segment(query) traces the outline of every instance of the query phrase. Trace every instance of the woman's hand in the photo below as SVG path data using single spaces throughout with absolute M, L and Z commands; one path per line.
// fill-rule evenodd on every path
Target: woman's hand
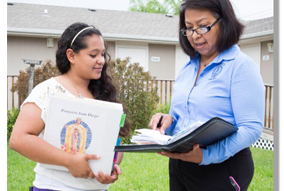
M 149 126 L 151 129 L 160 131 L 161 134 L 165 134 L 166 129 L 170 126 L 172 125 L 173 119 L 171 115 L 167 114 L 158 113 L 154 115 L 153 115 L 151 120 L 149 124 Z M 161 121 L 161 126 L 159 127 L 157 126 L 162 116 L 163 116 L 162 120 Z
M 105 174 L 103 174 L 100 170 L 96 176 L 95 176 L 98 181 L 103 184 L 107 184 L 114 183 L 118 178 L 118 176 L 122 174 L 119 165 L 115 164 L 114 167 L 113 171 L 112 171 L 111 175 Z
M 88 160 L 96 160 L 100 159 L 100 157 L 96 155 L 88 154 L 79 154 L 71 155 L 70 153 L 70 159 L 67 165 L 66 166 L 71 174 L 76 178 L 86 178 L 90 177 L 91 178 L 95 178 L 95 176 L 91 169 L 89 165 Z
M 179 153 L 163 152 L 159 152 L 158 154 L 169 157 L 173 159 L 178 159 L 189 162 L 196 163 L 201 163 L 202 161 L 203 154 L 202 150 L 199 146 L 199 144 L 195 144 L 193 147 L 193 150 L 190 151 L 186 153 Z

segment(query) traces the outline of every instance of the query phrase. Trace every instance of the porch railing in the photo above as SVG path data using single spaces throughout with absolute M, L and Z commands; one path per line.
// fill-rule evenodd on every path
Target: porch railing
M 18 96 L 18 93 L 14 92 L 11 91 L 11 89 L 13 85 L 17 81 L 18 77 L 17 75 L 8 75 L 7 78 L 7 109 L 11 109 L 15 107 L 16 108 L 20 108 L 20 105 L 22 101 L 20 100 L 20 96 Z
M 274 101 L 273 103 L 274 90 L 273 92 L 274 88 L 272 85 L 265 85 L 265 112 L 264 123 L 264 127 L 269 129 L 274 130 L 273 117 L 273 109 Z
M 174 80 L 160 79 L 155 79 L 157 80 L 153 80 L 153 82 L 151 86 L 152 89 L 156 87 L 157 87 L 157 92 L 160 98 L 160 104 L 162 104 L 170 102 L 171 97 L 173 93 L 173 88 Z M 271 130 L 274 130 L 273 117 L 273 86 L 271 85 L 265 85 L 265 110 L 264 123 L 264 127 Z M 14 107 L 19 108 L 21 104 L 23 101 L 20 96 L 16 93 L 11 92 L 12 85 L 15 83 L 18 78 L 18 76 L 14 75 L 8 75 L 7 78 L 7 109 L 10 109 Z

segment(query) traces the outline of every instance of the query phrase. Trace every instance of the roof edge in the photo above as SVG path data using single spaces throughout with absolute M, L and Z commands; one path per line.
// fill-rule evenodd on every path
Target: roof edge
M 142 41 L 146 41 L 150 43 L 161 43 L 166 44 L 164 43 L 171 44 L 176 44 L 180 43 L 178 38 L 164 37 L 145 36 L 139 35 L 118 34 L 103 33 L 102 34 L 105 40 L 114 41 L 136 41 L 140 42 Z M 24 28 L 8 27 L 7 28 L 7 35 L 10 36 L 14 36 L 35 37 L 49 37 L 60 38 L 61 34 L 65 31 L 59 30 L 39 29 Z
M 155 43 L 172 44 L 177 44 L 179 43 L 179 39 L 178 38 L 166 37 L 161 37 L 147 36 L 137 35 L 121 34 L 117 34 L 103 33 L 103 35 L 104 39 L 109 40 L 129 41 L 136 41 L 141 42 L 141 41 L 145 42 L 146 41 L 150 43 Z
M 144 42 L 146 41 L 150 43 L 174 44 L 178 44 L 179 43 L 179 39 L 178 38 L 166 37 L 160 37 L 148 36 L 136 35 L 122 34 L 118 34 L 102 33 L 105 40 L 114 41 L 135 41 L 139 42 L 143 41 Z M 36 37 L 50 37 L 59 38 L 63 32 L 62 30 L 37 29 L 25 28 L 7 27 L 7 35 L 10 36 L 15 36 Z M 269 31 L 265 31 L 247 34 L 242 35 L 240 39 L 241 40 L 266 36 L 273 35 L 273 30 L 267 30 Z
M 272 35 L 274 34 L 273 30 L 267 30 L 269 31 L 265 31 L 253 33 L 245 34 L 241 36 L 240 40 L 244 40 L 247 39 L 260 37 Z
M 34 37 L 60 37 L 60 35 L 64 32 L 61 30 L 55 30 L 43 29 L 39 29 L 21 28 L 11 27 L 7 27 L 7 35 L 13 36 L 17 36 Z

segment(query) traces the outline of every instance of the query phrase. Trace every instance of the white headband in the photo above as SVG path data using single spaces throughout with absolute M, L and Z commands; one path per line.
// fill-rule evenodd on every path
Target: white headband
M 78 36 L 79 35 L 84 31 L 88 29 L 95 28 L 93 26 L 89 26 L 89 27 L 84 28 L 77 33 L 73 39 L 70 45 L 71 48 L 74 42 Z

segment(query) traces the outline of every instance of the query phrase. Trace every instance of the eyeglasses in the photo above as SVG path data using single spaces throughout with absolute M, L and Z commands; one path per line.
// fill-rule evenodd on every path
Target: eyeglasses
M 200 27 L 195 29 L 187 28 L 182 29 L 181 32 L 184 36 L 192 36 L 194 32 L 195 32 L 200 35 L 203 34 L 208 33 L 212 28 L 221 18 L 218 18 L 212 25 L 204 27 Z

